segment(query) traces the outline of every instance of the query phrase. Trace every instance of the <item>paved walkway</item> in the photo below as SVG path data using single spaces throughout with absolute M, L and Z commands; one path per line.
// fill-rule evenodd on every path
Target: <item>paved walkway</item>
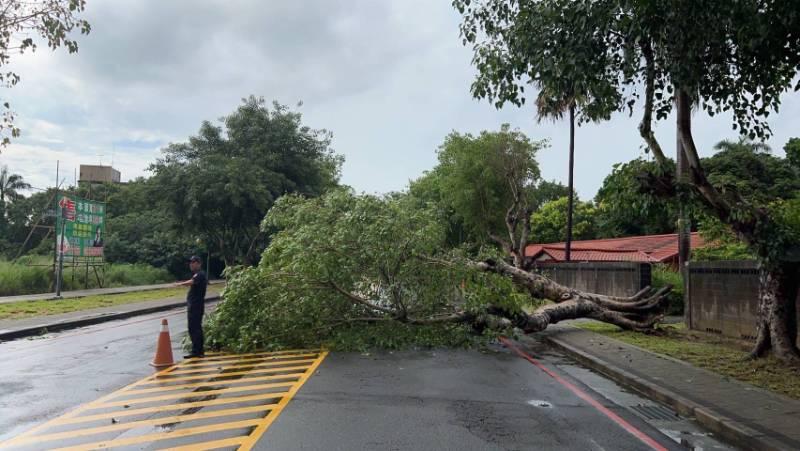
M 93 295 L 116 294 L 140 291 L 144 291 L 174 287 L 173 283 L 167 283 L 163 284 L 158 284 L 108 288 L 103 288 L 69 291 L 65 291 L 61 293 L 62 298 L 73 298 L 84 297 Z M 55 299 L 55 293 L 44 293 L 42 294 L 33 294 L 13 296 L 6 296 L 0 297 L 0 304 L 5 303 L 33 300 L 50 300 Z M 213 280 L 208 283 L 212 284 L 222 283 L 222 280 Z
M 637 347 L 588 331 L 567 326 L 556 326 L 548 329 L 544 334 L 552 343 L 566 351 L 584 364 L 673 407 L 680 413 L 694 416 L 702 423 L 725 438 L 750 449 L 800 449 L 800 401 L 772 393 L 690 365 L 681 361 L 649 352 Z

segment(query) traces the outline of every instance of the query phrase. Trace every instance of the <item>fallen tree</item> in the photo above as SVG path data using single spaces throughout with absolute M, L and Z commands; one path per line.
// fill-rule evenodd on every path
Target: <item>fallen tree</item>
M 590 318 L 635 330 L 651 330 L 665 312 L 668 288 L 657 291 L 646 289 L 630 297 L 614 297 L 583 292 L 559 284 L 539 274 L 527 271 L 523 258 L 510 258 L 495 249 L 484 249 L 481 259 L 468 258 L 466 253 L 446 248 L 446 232 L 433 209 L 421 209 L 404 195 L 380 197 L 354 194 L 347 190 L 336 190 L 313 200 L 290 195 L 280 199 L 266 217 L 264 226 L 280 229 L 264 253 L 258 267 L 241 269 L 230 274 L 223 302 L 210 320 L 208 333 L 210 344 L 242 350 L 275 347 L 325 345 L 335 348 L 398 347 L 409 344 L 448 345 L 460 343 L 475 335 L 492 335 L 516 328 L 527 334 L 544 330 L 550 325 L 567 319 Z M 525 208 L 521 202 L 507 214 L 509 235 L 519 237 L 525 228 L 522 221 L 513 221 Z

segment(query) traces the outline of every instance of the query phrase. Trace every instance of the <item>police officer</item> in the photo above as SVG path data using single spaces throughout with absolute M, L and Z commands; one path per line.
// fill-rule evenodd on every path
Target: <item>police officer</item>
M 192 344 L 192 350 L 190 354 L 184 356 L 185 359 L 204 357 L 204 348 L 203 339 L 202 322 L 204 311 L 204 303 L 208 281 L 207 276 L 202 270 L 202 261 L 200 257 L 196 256 L 192 256 L 189 260 L 189 266 L 193 275 L 191 279 L 176 283 L 179 286 L 191 286 L 187 295 L 188 331 Z

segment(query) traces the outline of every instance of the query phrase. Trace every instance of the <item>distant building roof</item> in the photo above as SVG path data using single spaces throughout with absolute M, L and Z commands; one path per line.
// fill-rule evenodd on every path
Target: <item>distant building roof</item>
M 676 263 L 678 251 L 678 234 L 664 234 L 621 238 L 573 241 L 571 249 L 571 261 L 625 261 L 655 263 Z M 539 261 L 565 261 L 565 243 L 530 244 L 526 247 L 525 256 Z M 697 232 L 691 233 L 690 244 L 691 249 L 703 247 L 705 243 L 702 237 Z

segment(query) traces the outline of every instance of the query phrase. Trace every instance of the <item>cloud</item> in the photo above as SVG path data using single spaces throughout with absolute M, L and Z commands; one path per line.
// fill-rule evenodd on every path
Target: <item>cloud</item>
M 78 54 L 42 49 L 13 59 L 13 69 L 20 73 L 23 82 L 5 93 L 16 110 L 23 136 L 0 155 L 12 168 L 37 184 L 52 184 L 56 158 L 71 168 L 81 163 L 114 162 L 126 180 L 140 174 L 159 155 L 158 147 L 188 139 L 204 120 L 214 120 L 233 111 L 243 97 L 253 94 L 294 106 L 300 100 L 306 124 L 334 132 L 333 148 L 346 156 L 342 182 L 371 193 L 398 190 L 436 163 L 436 149 L 451 130 L 474 133 L 498 129 L 503 122 L 518 127 L 534 139 L 550 138 L 552 146 L 538 155 L 544 178 L 566 181 L 568 124 L 564 121 L 537 123 L 532 107 L 495 110 L 488 102 L 473 100 L 468 90 L 474 77 L 470 49 L 462 46 L 458 33 L 459 16 L 448 3 L 417 0 L 382 2 L 367 0 L 308 0 L 303 2 L 223 1 L 193 1 L 117 0 L 113 2 L 89 2 L 86 14 L 93 33 L 80 37 Z M 584 125 L 577 130 L 576 185 L 581 198 L 591 198 L 614 163 L 644 155 L 636 127 L 639 117 L 618 116 L 608 123 Z M 786 95 L 782 112 L 771 121 L 776 136 L 769 142 L 777 151 L 794 131 L 800 107 L 797 94 Z M 724 117 L 710 119 L 698 114 L 694 127 L 699 147 L 709 149 L 717 140 L 737 137 Z M 667 150 L 674 144 L 674 120 L 657 125 L 656 132 Z

